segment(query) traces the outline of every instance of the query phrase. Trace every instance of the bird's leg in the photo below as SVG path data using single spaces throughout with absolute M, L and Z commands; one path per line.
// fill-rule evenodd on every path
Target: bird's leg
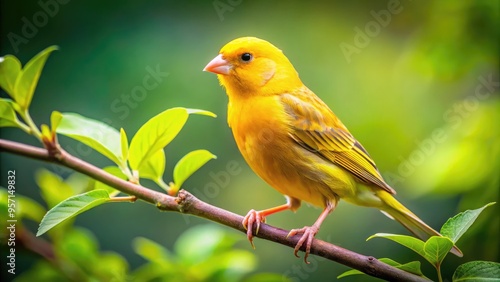
M 251 244 L 254 249 L 255 247 L 253 241 L 253 227 L 256 223 L 256 230 L 255 234 L 258 234 L 260 227 L 260 223 L 265 221 L 265 217 L 272 214 L 290 209 L 292 208 L 292 202 L 288 201 L 287 203 L 282 205 L 260 211 L 250 210 L 244 218 L 242 223 L 244 227 L 247 231 L 247 237 Z
M 322 223 L 329 213 L 333 211 L 336 206 L 336 202 L 332 203 L 328 203 L 327 205 L 318 218 L 315 223 L 311 226 L 306 226 L 302 228 L 298 229 L 293 229 L 288 233 L 287 238 L 294 235 L 299 234 L 303 234 L 299 241 L 297 243 L 294 249 L 294 253 L 297 258 L 298 256 L 298 252 L 304 243 L 306 244 L 306 248 L 304 260 L 308 265 L 309 263 L 307 260 L 311 247 L 313 238 L 318 232 Z

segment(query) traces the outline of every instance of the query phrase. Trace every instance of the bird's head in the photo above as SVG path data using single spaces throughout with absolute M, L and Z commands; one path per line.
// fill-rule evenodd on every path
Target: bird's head
M 219 55 L 207 64 L 203 71 L 216 73 L 220 82 L 226 89 L 227 93 L 230 97 L 237 95 L 243 96 L 256 95 L 271 95 L 283 93 L 302 85 L 297 73 L 293 66 L 281 50 L 265 40 L 253 37 L 243 37 L 234 40 L 226 44 L 220 51 Z

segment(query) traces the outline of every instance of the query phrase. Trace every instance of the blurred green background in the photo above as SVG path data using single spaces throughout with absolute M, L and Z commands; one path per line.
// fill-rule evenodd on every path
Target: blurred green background
M 296 68 L 305 84 L 326 102 L 370 153 L 388 182 L 398 190 L 397 198 L 436 230 L 450 217 L 463 210 L 478 208 L 489 202 L 497 201 L 500 184 L 499 15 L 499 1 L 329 1 L 247 1 L 227 0 L 205 1 L 128 1 L 124 3 L 96 1 L 11 1 L 1 0 L 1 40 L 0 55 L 13 54 L 24 64 L 37 53 L 50 45 L 61 46 L 47 61 L 31 106 L 31 114 L 37 124 L 48 123 L 51 111 L 74 112 L 126 129 L 130 136 L 151 117 L 168 108 L 179 106 L 209 110 L 217 114 L 218 118 L 191 117 L 183 131 L 166 149 L 167 165 L 166 182 L 171 181 L 172 166 L 188 151 L 205 148 L 219 157 L 210 162 L 185 183 L 184 187 L 203 200 L 241 215 L 252 209 L 263 209 L 284 203 L 283 197 L 258 178 L 247 166 L 236 147 L 226 121 L 227 97 L 213 74 L 201 71 L 227 41 L 243 36 L 255 36 L 268 40 L 283 50 Z M 138 202 L 134 204 L 107 204 L 80 215 L 75 223 L 94 232 L 102 250 L 114 251 L 125 256 L 132 270 L 145 262 L 132 250 L 132 240 L 139 236 L 148 238 L 171 250 L 181 232 L 207 221 L 174 213 L 161 213 L 150 205 Z M 414 253 L 386 240 L 378 239 L 365 242 L 366 237 L 378 232 L 407 234 L 406 230 L 374 209 L 361 208 L 343 203 L 328 217 L 317 237 L 357 252 L 378 257 L 390 257 L 400 262 L 418 259 Z M 314 258 L 309 266 L 294 257 L 290 248 L 257 239 L 255 252 L 244 239 L 236 245 L 254 253 L 258 261 L 256 272 L 275 272 L 296 281 L 332 280 L 348 268 L 332 262 Z M 458 244 L 465 254 L 464 258 L 448 257 L 443 266 L 444 276 L 449 278 L 458 264 L 473 260 L 499 260 L 499 207 L 498 203 L 483 214 L 467 236 Z M 43 202 L 33 176 L 42 166 L 67 178 L 71 171 L 1 152 L 1 183 L 5 187 L 7 169 L 17 170 L 17 193 Z M 304 205 L 297 213 L 285 212 L 269 217 L 268 224 L 288 229 L 311 225 L 320 213 L 319 209 Z M 101 167 L 112 164 L 98 153 L 62 136 L 60 142 L 68 151 Z M 36 140 L 17 129 L 1 128 L 1 138 L 37 145 Z M 161 72 L 156 85 L 145 92 L 136 92 L 152 69 Z M 18 258 L 18 271 L 22 272 L 30 268 L 37 257 L 25 251 Z M 241 172 L 220 183 L 229 165 L 237 165 Z M 344 281 L 368 281 L 366 277 L 349 277 Z M 424 272 L 434 278 L 432 269 L 423 263 Z M 144 184 L 157 189 L 153 183 Z M 36 223 L 29 228 L 36 231 Z

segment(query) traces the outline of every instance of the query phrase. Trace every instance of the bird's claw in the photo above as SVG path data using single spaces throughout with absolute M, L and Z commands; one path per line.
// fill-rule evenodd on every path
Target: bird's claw
M 299 258 L 298 252 L 305 242 L 305 246 L 306 248 L 304 260 L 306 264 L 310 264 L 311 263 L 307 261 L 307 259 L 309 255 L 313 239 L 320 229 L 314 225 L 310 227 L 308 226 L 298 229 L 293 229 L 288 233 L 287 238 L 293 236 L 297 234 L 303 234 L 302 236 L 297 243 L 294 249 L 294 255 Z
M 253 241 L 253 227 L 255 223 L 256 225 L 256 229 L 255 234 L 257 235 L 259 231 L 261 222 L 265 222 L 265 217 L 259 212 L 252 209 L 247 214 L 244 218 L 243 222 L 242 223 L 243 227 L 247 230 L 247 237 L 253 248 L 255 249 L 255 247 Z

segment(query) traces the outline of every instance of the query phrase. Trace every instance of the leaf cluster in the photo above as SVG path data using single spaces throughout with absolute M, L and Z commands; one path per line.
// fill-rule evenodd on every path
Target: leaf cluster
M 443 281 L 441 273 L 441 266 L 444 259 L 448 254 L 452 248 L 465 233 L 478 217 L 484 209 L 494 204 L 494 201 L 478 209 L 462 212 L 451 218 L 443 225 L 440 232 L 443 236 L 432 236 L 426 242 L 414 237 L 405 235 L 382 233 L 378 233 L 371 236 L 366 240 L 374 238 L 385 238 L 393 241 L 412 250 L 429 262 L 437 270 L 438 281 Z M 495 262 L 481 261 L 472 261 L 460 265 L 456 270 L 451 281 L 491 281 L 494 279 L 500 280 L 500 264 Z M 414 261 L 402 264 L 388 258 L 381 258 L 380 261 L 395 267 L 420 276 L 426 278 L 420 268 L 421 264 L 420 261 Z M 339 278 L 363 273 L 357 270 L 350 270 L 338 276 Z

